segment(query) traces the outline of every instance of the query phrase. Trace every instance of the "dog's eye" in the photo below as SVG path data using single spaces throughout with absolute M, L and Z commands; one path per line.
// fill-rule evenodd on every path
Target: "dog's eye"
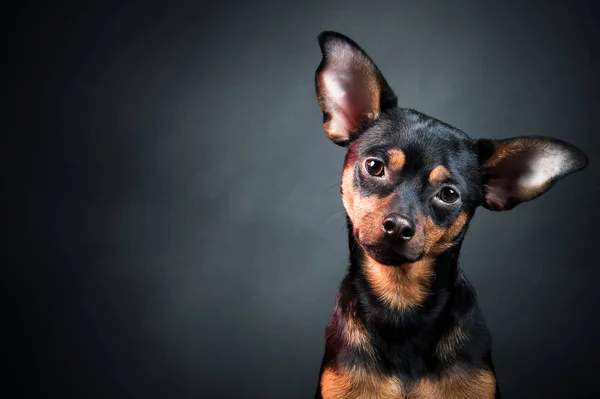
M 438 198 L 439 198 L 444 202 L 450 204 L 456 202 L 459 198 L 459 194 L 456 190 L 451 187 L 444 187 L 438 194 Z
M 384 175 L 384 166 L 383 162 L 380 161 L 375 159 L 367 159 L 365 163 L 365 168 L 369 174 L 373 176 L 380 177 Z

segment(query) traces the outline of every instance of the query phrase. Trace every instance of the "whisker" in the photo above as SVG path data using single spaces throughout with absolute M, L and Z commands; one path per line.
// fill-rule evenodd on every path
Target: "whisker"
M 345 214 L 345 211 L 341 211 L 343 212 L 339 212 L 332 215 L 327 218 L 324 223 L 325 224 L 329 223 L 330 221 L 339 216 Z
M 356 239 L 354 240 L 353 241 L 353 242 L 352 250 L 353 252 L 356 247 L 357 243 Z
M 337 183 L 333 185 L 325 189 L 324 189 L 322 193 L 324 193 L 336 187 L 339 187 L 339 183 Z

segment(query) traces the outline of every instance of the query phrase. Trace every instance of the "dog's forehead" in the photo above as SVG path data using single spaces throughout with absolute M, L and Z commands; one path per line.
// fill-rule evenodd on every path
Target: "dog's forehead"
M 395 156 L 399 154 L 407 161 L 417 162 L 419 168 L 430 169 L 438 165 L 451 163 L 452 158 L 461 158 L 464 162 L 473 157 L 470 137 L 463 132 L 441 121 L 415 111 L 406 111 L 402 110 L 395 114 L 383 118 L 368 129 L 362 137 L 359 152 L 364 156 L 380 153 Z

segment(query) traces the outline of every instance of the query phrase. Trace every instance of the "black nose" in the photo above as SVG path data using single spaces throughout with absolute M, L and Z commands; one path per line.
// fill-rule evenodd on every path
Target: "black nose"
M 387 236 L 394 237 L 398 237 L 405 241 L 409 241 L 413 237 L 415 233 L 415 228 L 413 223 L 410 219 L 405 216 L 396 213 L 392 213 L 387 216 L 384 220 L 382 224 L 383 231 Z

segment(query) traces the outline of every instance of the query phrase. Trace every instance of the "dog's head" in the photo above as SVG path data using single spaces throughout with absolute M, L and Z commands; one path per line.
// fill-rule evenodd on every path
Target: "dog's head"
M 347 148 L 341 188 L 343 203 L 351 223 L 356 241 L 371 258 L 386 266 L 414 262 L 424 257 L 434 257 L 459 243 L 474 212 L 481 205 L 493 211 L 507 211 L 521 203 L 535 199 L 547 191 L 560 179 L 587 166 L 587 158 L 580 150 L 560 140 L 536 136 L 522 136 L 502 140 L 482 139 L 474 140 L 461 131 L 433 118 L 413 110 L 398 108 L 396 96 L 371 58 L 353 41 L 339 33 L 325 32 L 318 36 L 323 58 L 316 72 L 317 97 L 324 116 L 324 130 L 333 142 Z

